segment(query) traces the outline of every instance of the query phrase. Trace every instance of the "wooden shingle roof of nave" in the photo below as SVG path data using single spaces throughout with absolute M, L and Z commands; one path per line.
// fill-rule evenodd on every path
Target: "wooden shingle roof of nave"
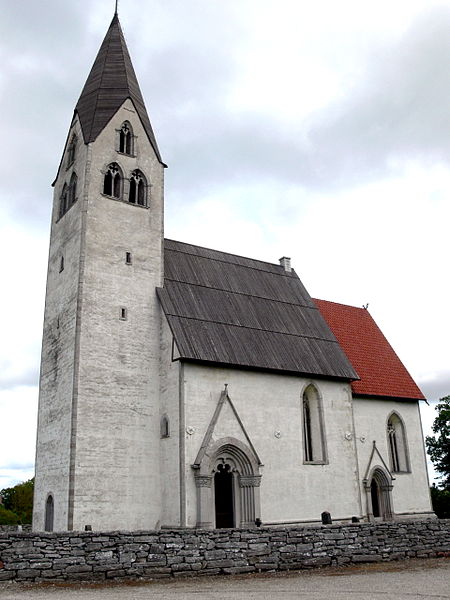
M 354 379 L 358 376 L 295 272 L 286 272 L 282 266 L 170 240 L 165 240 L 165 272 L 164 287 L 157 292 L 170 327 L 181 359 L 239 367 L 278 371 L 329 378 Z
M 79 115 L 85 143 L 94 141 L 126 99 L 130 98 L 133 102 L 151 144 L 159 161 L 163 164 L 141 92 L 117 14 L 115 14 L 98 53 L 74 111 Z
M 326 320 L 361 379 L 352 382 L 352 391 L 355 396 L 372 397 L 406 400 L 425 400 L 424 396 L 399 358 L 377 325 L 367 309 L 321 300 L 314 299 L 315 303 Z

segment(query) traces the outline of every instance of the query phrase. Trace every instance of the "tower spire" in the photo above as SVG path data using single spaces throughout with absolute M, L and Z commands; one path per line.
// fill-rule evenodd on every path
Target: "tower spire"
M 128 97 L 132 100 L 149 139 L 160 162 L 162 162 L 141 92 L 117 15 L 118 0 L 115 1 L 116 11 L 76 106 L 75 111 L 79 116 L 85 143 L 94 141 L 115 113 Z
M 115 12 L 114 14 L 115 16 L 118 15 L 118 0 L 115 0 Z

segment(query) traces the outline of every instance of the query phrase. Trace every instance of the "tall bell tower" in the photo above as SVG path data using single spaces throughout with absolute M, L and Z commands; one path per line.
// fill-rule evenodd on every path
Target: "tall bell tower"
M 94 530 L 158 528 L 160 516 L 159 433 L 159 339 L 160 315 L 155 290 L 163 284 L 163 164 L 117 15 L 115 14 L 78 101 L 55 182 L 42 350 L 33 526 L 35 530 L 83 530 L 87 524 Z

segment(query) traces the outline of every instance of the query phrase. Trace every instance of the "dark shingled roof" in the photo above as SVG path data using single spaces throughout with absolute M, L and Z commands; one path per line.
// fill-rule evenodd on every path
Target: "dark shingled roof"
M 421 400 L 425 399 L 422 393 L 369 313 L 366 309 L 320 300 L 314 299 L 315 303 L 331 328 L 346 354 L 358 372 L 361 380 L 352 382 L 352 390 L 354 395 L 359 396 L 393 398 L 409 400 Z
M 164 287 L 157 292 L 182 359 L 243 367 L 345 379 L 359 378 L 330 329 L 294 271 L 286 272 L 281 266 L 165 239 L 165 274 Z
M 162 164 L 161 158 L 147 112 L 122 31 L 117 14 L 115 14 L 99 51 L 76 106 L 75 111 L 79 115 L 85 143 L 94 141 L 126 99 L 130 98 L 133 102 L 156 155 Z

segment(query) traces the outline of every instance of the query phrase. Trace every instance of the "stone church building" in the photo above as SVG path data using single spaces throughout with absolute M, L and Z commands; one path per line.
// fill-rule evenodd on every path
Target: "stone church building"
M 321 513 L 328 511 L 334 521 L 432 517 L 419 408 L 424 397 L 366 310 L 311 298 L 286 257 L 274 264 L 163 238 L 164 166 L 116 13 L 112 21 L 75 108 L 54 187 L 40 385 L 33 529 L 38 530 L 132 530 L 185 527 L 192 528 L 253 527 L 260 519 L 265 526 L 321 522 Z

